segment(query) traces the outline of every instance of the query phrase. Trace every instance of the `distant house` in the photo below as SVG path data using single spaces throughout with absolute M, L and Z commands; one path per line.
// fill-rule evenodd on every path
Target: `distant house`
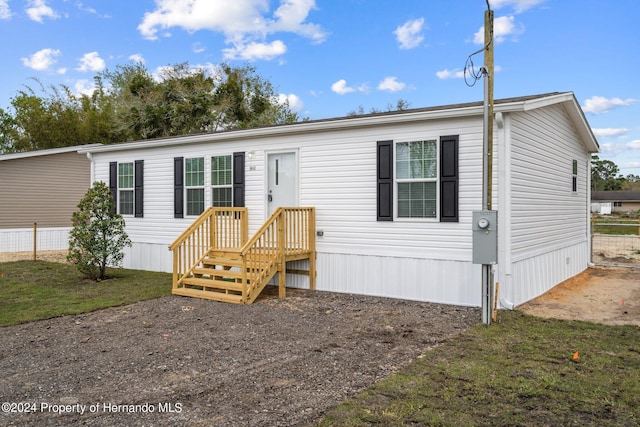
M 43 250 L 67 249 L 68 232 L 71 226 L 71 217 L 79 202 L 91 184 L 91 163 L 85 154 L 79 155 L 77 150 L 90 148 L 95 145 L 85 145 L 11 154 L 0 155 L 0 252 L 27 251 L 33 249 L 33 225 L 37 222 L 38 232 L 38 248 Z
M 640 211 L 640 191 L 591 191 L 591 198 L 592 204 L 609 204 L 612 212 L 629 212 Z
M 167 248 L 209 206 L 245 206 L 248 210 L 249 237 L 258 230 L 276 207 L 305 206 L 315 207 L 317 289 L 471 306 L 481 306 L 481 266 L 472 263 L 472 212 L 482 208 L 482 165 L 483 103 L 479 102 L 296 123 L 287 125 L 142 141 L 83 149 L 93 161 L 92 179 L 110 183 L 133 246 L 127 250 L 124 263 L 127 268 L 172 271 L 172 257 Z M 573 93 L 567 92 L 495 100 L 493 208 L 498 211 L 498 262 L 494 269 L 502 307 L 522 304 L 587 268 L 590 257 L 589 199 L 591 154 L 599 151 L 598 144 Z M 309 276 L 286 273 L 288 286 L 309 287 Z

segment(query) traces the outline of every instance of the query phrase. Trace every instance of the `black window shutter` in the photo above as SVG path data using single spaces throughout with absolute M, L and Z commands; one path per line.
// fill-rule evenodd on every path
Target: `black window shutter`
M 111 192 L 113 202 L 112 213 L 117 213 L 117 197 L 118 175 L 118 166 L 117 162 L 110 162 L 109 167 L 109 188 Z
M 174 218 L 184 218 L 184 175 L 183 171 L 184 165 L 184 161 L 183 157 L 175 157 L 174 160 Z
M 233 207 L 245 207 L 245 152 L 237 152 L 233 154 L 233 162 L 232 171 L 233 177 L 232 181 L 233 195 Z
M 386 141 L 377 141 L 377 221 L 393 221 L 393 141 L 390 140 Z
M 444 136 L 440 138 L 440 222 L 459 222 L 458 208 L 459 206 L 458 197 L 458 134 L 451 136 Z
M 135 160 L 135 170 L 134 174 L 135 178 L 134 199 L 134 203 L 135 217 L 143 217 L 143 204 L 144 170 L 144 165 L 143 160 Z

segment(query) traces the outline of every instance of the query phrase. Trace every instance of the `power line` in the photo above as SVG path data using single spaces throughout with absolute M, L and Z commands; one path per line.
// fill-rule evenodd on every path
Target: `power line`
M 473 56 L 488 50 L 490 46 L 493 41 L 493 20 L 491 20 L 489 31 L 490 31 L 491 36 L 488 42 L 480 49 L 476 51 L 469 55 L 465 63 L 463 74 L 464 79 L 466 86 L 472 87 L 483 77 L 486 72 L 485 67 L 480 67 L 477 72 L 473 61 Z M 489 0 L 486 0 L 487 10 L 491 11 Z M 468 76 L 472 79 L 470 83 L 468 80 Z

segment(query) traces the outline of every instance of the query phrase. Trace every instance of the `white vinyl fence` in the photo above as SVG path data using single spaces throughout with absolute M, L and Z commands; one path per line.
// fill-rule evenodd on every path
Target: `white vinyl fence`
M 10 229 L 0 229 L 0 253 L 7 252 L 17 252 L 38 251 L 63 250 L 68 248 L 68 237 L 72 227 L 41 228 L 33 227 L 32 228 Z M 35 240 L 34 237 L 34 230 L 35 232 Z

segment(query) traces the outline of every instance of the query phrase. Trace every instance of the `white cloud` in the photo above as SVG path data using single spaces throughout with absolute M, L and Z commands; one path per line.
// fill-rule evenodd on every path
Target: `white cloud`
M 629 98 L 625 100 L 616 97 L 612 98 L 607 98 L 600 96 L 594 96 L 591 98 L 587 99 L 582 107 L 585 112 L 596 114 L 606 113 L 607 112 L 614 108 L 622 106 L 628 106 L 638 101 L 635 99 Z
M 31 6 L 26 9 L 27 14 L 31 20 L 42 23 L 43 21 L 43 17 L 48 17 L 52 19 L 56 19 L 60 17 L 51 7 L 47 6 L 45 0 L 30 0 L 28 4 Z
M 396 28 L 397 29 L 393 32 L 396 36 L 396 39 L 400 45 L 400 49 L 411 49 L 419 46 L 424 39 L 424 37 L 422 33 L 424 25 L 424 18 L 418 18 L 420 19 L 409 20 L 402 25 Z
M 624 135 L 629 131 L 627 128 L 593 128 L 592 131 L 593 132 L 595 136 L 606 137 L 615 137 L 619 136 Z
M 133 54 L 128 57 L 129 61 L 136 63 L 144 64 L 145 62 L 145 60 L 142 54 L 136 53 L 137 54 Z
M 138 28 L 143 37 L 151 40 L 158 39 L 158 31 L 178 27 L 191 33 L 201 30 L 206 30 L 223 33 L 226 38 L 225 42 L 233 47 L 224 50 L 226 58 L 251 59 L 272 59 L 286 52 L 286 46 L 279 40 L 269 43 L 266 39 L 268 35 L 281 32 L 294 33 L 310 39 L 317 44 L 326 39 L 327 34 L 319 25 L 306 22 L 309 12 L 315 8 L 315 0 L 280 0 L 280 5 L 269 17 L 269 2 L 265 0 L 156 0 L 156 10 L 145 14 Z
M 84 79 L 80 79 L 82 80 L 77 80 L 74 85 L 75 90 L 76 94 L 91 96 L 94 93 L 95 89 L 95 85 L 93 81 L 86 80 Z
M 0 19 L 5 20 L 7 20 L 11 18 L 12 14 L 8 4 L 8 0 L 0 0 Z
M 494 39 L 496 43 L 500 43 L 509 38 L 513 41 L 517 41 L 517 36 L 524 33 L 524 25 L 515 23 L 515 18 L 512 16 L 503 16 L 494 19 Z M 484 25 L 474 35 L 473 43 L 481 45 L 484 44 Z
M 334 92 L 340 95 L 342 95 L 356 91 L 356 89 L 348 86 L 346 80 L 342 79 L 332 84 L 331 89 Z
M 634 140 L 627 143 L 626 146 L 631 149 L 640 149 L 640 140 Z
M 386 78 L 378 84 L 378 90 L 385 91 L 393 92 L 397 92 L 402 90 L 406 87 L 406 83 L 398 82 L 397 77 L 391 76 Z
M 547 0 L 491 0 L 490 5 L 495 9 L 499 9 L 508 6 L 512 6 L 515 12 L 516 13 L 520 13 L 525 11 L 533 7 L 546 1 Z
M 444 69 L 444 70 L 436 72 L 436 75 L 438 78 L 443 80 L 457 78 L 463 78 L 464 76 L 464 71 L 462 70 L 456 69 L 452 70 Z
M 285 44 L 281 40 L 277 40 L 271 43 L 260 43 L 252 42 L 246 45 L 242 43 L 238 43 L 232 48 L 223 49 L 223 53 L 224 59 L 241 60 L 245 60 L 250 61 L 262 59 L 263 60 L 269 60 L 284 54 L 287 49 Z
M 31 68 L 38 71 L 45 71 L 49 69 L 52 65 L 56 63 L 56 58 L 61 54 L 60 50 L 47 48 L 36 52 L 27 58 L 21 58 L 22 62 L 26 67 Z
M 288 101 L 289 108 L 296 113 L 301 113 L 303 109 L 304 104 L 302 100 L 298 96 L 294 94 L 278 94 L 278 101 L 281 105 Z
M 104 60 L 99 56 L 98 52 L 91 52 L 83 55 L 79 62 L 78 68 L 76 70 L 84 72 L 88 71 L 99 72 L 105 69 L 106 65 Z
M 202 43 L 198 42 L 192 44 L 192 51 L 195 53 L 201 53 L 205 51 L 206 51 L 206 49 Z

